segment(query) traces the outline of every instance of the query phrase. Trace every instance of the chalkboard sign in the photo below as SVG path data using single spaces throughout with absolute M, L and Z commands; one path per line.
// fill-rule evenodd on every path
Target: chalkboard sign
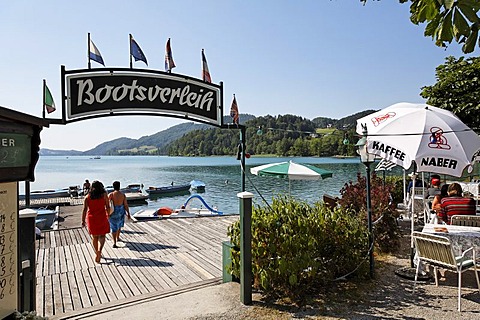
M 25 134 L 11 133 L 0 133 L 0 168 L 28 167 L 31 161 L 31 136 Z
M 0 317 L 1 319 L 13 313 L 18 308 L 17 259 L 17 217 L 18 213 L 17 198 L 17 182 L 11 182 L 9 183 L 0 183 L 0 272 Z

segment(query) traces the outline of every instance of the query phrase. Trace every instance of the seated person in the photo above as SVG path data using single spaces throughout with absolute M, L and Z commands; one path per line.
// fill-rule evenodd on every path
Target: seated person
M 91 185 L 88 179 L 86 179 L 83 185 L 83 195 L 85 196 L 89 193 Z
M 438 178 L 432 178 L 431 183 L 431 187 L 426 191 L 428 191 L 426 195 L 427 198 L 436 196 L 436 195 L 441 193 L 440 186 L 440 179 Z
M 449 185 L 448 184 L 444 184 L 441 188 L 439 194 L 435 195 L 433 200 L 432 201 L 431 209 L 437 213 L 437 215 L 440 215 L 441 211 L 441 200 L 446 197 L 448 196 L 448 189 Z
M 452 183 L 448 188 L 448 197 L 446 197 L 441 200 L 441 208 L 440 217 L 448 224 L 450 224 L 452 215 L 476 215 L 476 206 L 474 198 L 468 198 L 462 197 L 462 187 L 457 183 Z

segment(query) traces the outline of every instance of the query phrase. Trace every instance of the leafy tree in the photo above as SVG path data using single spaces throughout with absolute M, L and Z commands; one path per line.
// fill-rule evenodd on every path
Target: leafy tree
M 422 88 L 421 96 L 427 99 L 428 104 L 448 110 L 452 112 L 471 128 L 479 132 L 480 130 L 480 120 L 478 116 L 480 108 L 480 58 L 473 57 L 465 59 L 463 56 L 457 59 L 451 56 L 446 58 L 446 63 L 436 68 L 436 75 L 437 83 L 431 86 L 426 86 Z
M 462 44 L 462 51 L 465 53 L 470 53 L 474 51 L 476 45 L 479 41 L 479 36 L 478 32 L 480 25 L 480 20 L 477 14 L 480 8 L 480 1 L 476 0 L 399 0 L 400 3 L 410 2 L 410 21 L 416 25 L 427 22 L 425 29 L 425 36 L 430 36 L 434 40 L 436 45 L 444 48 L 454 40 L 459 44 Z M 359 0 L 365 4 L 368 0 Z

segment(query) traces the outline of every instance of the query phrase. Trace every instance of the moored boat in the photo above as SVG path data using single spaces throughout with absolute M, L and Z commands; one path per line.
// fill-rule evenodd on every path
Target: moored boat
M 146 203 L 148 198 L 149 198 L 148 194 L 146 194 L 139 192 L 126 192 L 125 195 L 127 199 L 127 202 L 129 205 L 142 204 Z
M 36 227 L 42 230 L 55 229 L 58 219 L 59 208 L 58 205 L 55 209 L 51 209 L 45 208 L 35 209 L 29 208 L 20 210 L 21 213 L 31 212 L 36 214 L 35 221 Z
M 142 193 L 143 185 L 144 184 L 130 184 L 125 187 L 121 188 L 120 187 L 120 191 L 124 193 Z M 105 190 L 109 193 L 114 191 L 114 189 L 112 185 L 110 185 L 105 187 Z
M 200 195 L 194 194 L 188 198 L 184 204 L 181 208 L 173 209 L 169 207 L 161 207 L 157 209 L 153 208 L 149 208 L 140 210 L 132 215 L 134 220 L 150 220 L 168 218 L 186 218 L 190 217 L 211 216 L 223 215 L 223 212 L 219 211 L 215 208 L 210 207 Z M 194 199 L 198 199 L 203 205 L 199 208 L 194 208 L 190 207 L 189 203 Z
M 205 191 L 205 183 L 199 180 L 193 180 L 190 182 L 191 188 L 191 189 L 197 191 L 197 192 L 201 192 Z
M 30 194 L 30 199 L 35 199 L 54 198 L 69 197 L 71 196 L 69 188 L 64 188 L 62 189 L 57 189 L 38 191 L 31 191 Z M 25 200 L 26 195 L 24 194 L 19 194 L 19 200 Z
M 145 190 L 150 196 L 154 196 L 171 195 L 175 194 L 188 193 L 192 185 L 188 184 L 183 184 L 181 185 L 175 185 L 156 187 L 150 187 Z

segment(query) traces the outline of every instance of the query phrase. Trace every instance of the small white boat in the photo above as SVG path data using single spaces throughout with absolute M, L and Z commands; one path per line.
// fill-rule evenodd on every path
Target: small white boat
M 38 227 L 43 230 L 46 229 L 50 229 L 54 228 L 56 220 L 58 220 L 58 216 L 59 208 L 58 205 L 55 210 L 42 208 L 40 209 L 35 209 L 36 212 L 37 210 L 37 216 L 36 220 L 45 220 L 45 224 L 44 222 L 43 227 L 42 229 L 39 225 Z
M 194 194 L 189 197 L 181 208 L 174 209 L 167 207 L 162 207 L 157 209 L 151 208 L 140 210 L 131 216 L 136 220 L 147 220 L 167 218 L 184 218 L 189 217 L 210 216 L 223 215 L 223 212 L 219 211 L 215 208 L 210 207 L 200 195 Z M 197 199 L 201 201 L 203 207 L 199 208 L 193 208 L 188 205 L 193 199 Z
M 59 206 L 56 206 L 54 210 L 45 208 L 36 209 L 30 208 L 20 210 L 20 213 L 36 213 L 35 221 L 36 227 L 41 230 L 56 229 L 58 224 L 58 220 Z
M 185 218 L 205 216 L 215 216 L 224 214 L 218 211 L 214 212 L 208 209 L 204 208 L 173 209 L 166 207 L 162 207 L 158 209 L 153 208 L 143 209 L 131 215 L 134 220 L 150 220 L 170 218 Z
M 71 197 L 70 189 L 69 188 L 66 188 L 62 189 L 57 189 L 38 191 L 31 191 L 30 194 L 30 199 L 35 199 L 54 198 L 67 197 Z M 26 195 L 25 194 L 21 194 L 18 196 L 20 201 L 21 200 L 25 200 Z
M 196 190 L 197 192 L 201 192 L 205 191 L 205 183 L 199 180 L 193 180 L 190 182 L 191 188 L 192 190 Z

